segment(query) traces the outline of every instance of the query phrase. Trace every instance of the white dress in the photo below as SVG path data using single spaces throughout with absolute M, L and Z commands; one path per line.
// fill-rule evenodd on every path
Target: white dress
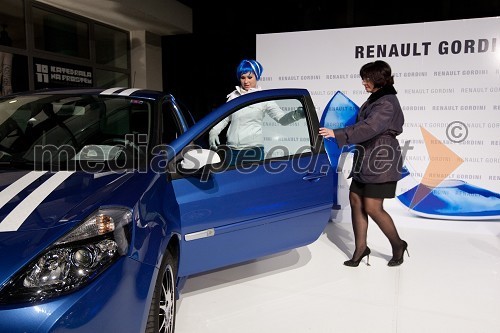
M 239 150 L 257 147 L 263 147 L 263 142 L 262 125 L 264 117 L 266 114 L 276 121 L 281 123 L 280 121 L 286 113 L 273 101 L 269 101 L 251 105 L 236 112 L 219 122 L 210 132 L 210 141 L 213 146 L 213 141 L 229 123 L 229 127 L 227 133 L 227 146 L 232 149 Z M 261 90 L 260 86 L 247 91 L 238 86 L 235 90 L 227 96 L 229 101 L 242 95 L 248 93 Z

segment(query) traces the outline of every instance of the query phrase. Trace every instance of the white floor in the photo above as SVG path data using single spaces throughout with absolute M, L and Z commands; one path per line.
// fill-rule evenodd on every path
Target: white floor
M 350 257 L 353 250 L 352 230 L 348 210 L 342 211 L 342 222 L 329 223 L 320 238 L 310 245 L 240 265 L 189 278 L 178 303 L 176 333 L 301 333 L 305 332 L 376 333 L 457 333 L 500 332 L 500 221 L 454 221 L 425 219 L 412 216 L 394 199 L 386 201 L 386 208 L 394 218 L 400 234 L 408 243 L 410 257 L 406 256 L 402 267 L 388 267 L 387 262 L 392 255 L 389 243 L 374 223 L 370 223 L 368 243 L 373 253 L 369 257 L 371 266 L 366 266 L 366 259 L 355 269 L 341 264 Z

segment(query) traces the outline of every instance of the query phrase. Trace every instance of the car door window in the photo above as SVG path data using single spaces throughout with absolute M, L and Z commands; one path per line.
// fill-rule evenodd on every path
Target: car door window
M 183 133 L 182 125 L 180 121 L 179 116 L 177 109 L 171 100 L 168 100 L 162 104 L 162 128 L 161 139 L 162 143 L 167 143 L 167 144 L 176 139 L 179 135 Z
M 216 149 L 225 163 L 231 165 L 243 164 L 247 162 L 264 161 L 279 158 L 286 158 L 311 151 L 311 142 L 307 121 L 305 117 L 304 106 L 300 99 L 292 98 L 287 99 L 276 99 L 257 102 L 237 109 L 230 115 L 210 129 L 207 139 L 209 142 L 201 145 L 207 148 Z M 235 152 L 243 156 L 234 159 Z M 254 151 L 251 149 L 262 150 L 263 153 Z M 217 136 L 217 141 L 214 141 L 213 135 Z
M 303 107 L 300 101 L 295 99 L 285 99 L 283 100 L 277 100 L 273 101 L 286 113 L 285 117 L 291 117 L 291 123 L 281 123 L 273 119 L 269 114 L 265 114 L 262 131 L 263 131 L 265 158 L 269 159 L 277 157 L 282 157 L 291 156 L 311 151 L 310 138 L 306 119 L 302 115 L 305 113 L 296 110 Z

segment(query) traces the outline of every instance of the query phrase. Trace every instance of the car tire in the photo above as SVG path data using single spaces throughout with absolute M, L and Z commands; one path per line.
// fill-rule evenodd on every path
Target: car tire
M 173 333 L 175 328 L 176 306 L 176 287 L 177 263 L 171 253 L 167 249 L 158 275 L 152 300 L 147 324 L 145 333 Z

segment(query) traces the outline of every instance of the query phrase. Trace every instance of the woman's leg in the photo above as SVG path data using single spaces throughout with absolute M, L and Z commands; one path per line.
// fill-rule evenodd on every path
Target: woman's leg
M 355 240 L 355 251 L 353 255 L 352 260 L 357 261 L 365 251 L 367 247 L 368 216 L 364 208 L 363 201 L 363 197 L 358 194 L 351 191 L 349 194 L 349 199 L 351 208 L 351 212 L 352 224 Z
M 392 247 L 393 254 L 393 258 L 401 258 L 405 249 L 405 243 L 401 239 L 391 216 L 384 210 L 383 205 L 384 198 L 371 198 L 363 197 L 363 205 L 366 212 L 368 216 L 374 220 L 377 224 L 381 230 L 388 239 Z

